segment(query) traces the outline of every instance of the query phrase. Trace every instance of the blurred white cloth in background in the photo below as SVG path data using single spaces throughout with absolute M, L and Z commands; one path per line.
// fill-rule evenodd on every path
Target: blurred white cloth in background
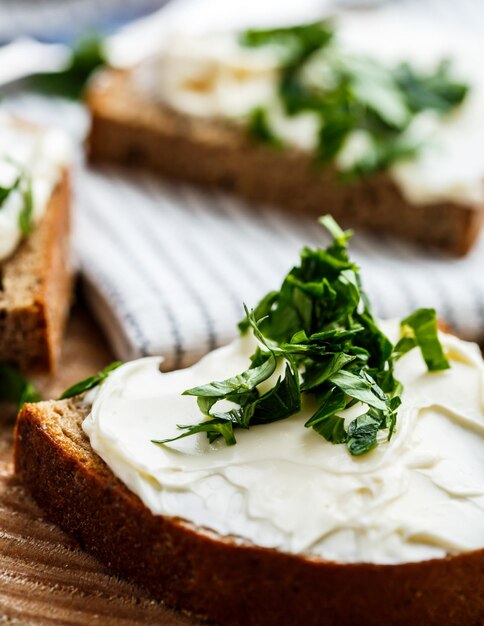
M 132 174 L 126 170 L 102 169 L 90 170 L 80 165 L 75 181 L 75 246 L 88 298 L 118 357 L 126 359 L 148 354 L 164 354 L 166 368 L 185 366 L 195 361 L 205 352 L 230 340 L 237 332 L 236 323 L 242 316 L 242 302 L 253 307 L 265 292 L 278 286 L 287 270 L 296 263 L 300 246 L 324 244 L 328 239 L 313 218 L 294 217 L 263 207 L 251 207 L 226 195 L 206 193 L 183 185 L 172 185 L 147 174 Z M 484 340 L 484 238 L 466 259 L 452 259 L 437 256 L 405 243 L 380 236 L 357 233 L 351 246 L 352 255 L 362 268 L 364 284 L 374 304 L 375 313 L 382 317 L 400 317 L 419 306 L 435 306 L 441 316 L 463 337 Z M 24 95 L 8 99 L 7 106 L 36 120 L 66 125 L 79 140 L 83 136 L 88 121 L 79 105 Z M 448 0 L 392 3 L 385 10 L 423 13 L 423 4 L 434 20 L 448 21 L 452 14 Z M 182 0 L 178 6 L 197 6 L 198 15 L 210 16 L 202 7 L 220 5 L 220 0 Z M 137 35 L 131 26 L 115 40 L 118 51 L 147 27 L 142 25 Z M 174 5 L 164 10 L 171 20 L 180 19 Z M 269 5 L 256 0 L 244 0 L 244 6 Z M 299 10 L 304 2 L 316 7 L 322 4 L 313 0 L 298 0 Z M 182 12 L 185 23 L 198 23 L 198 19 Z M 330 211 L 330 207 L 322 207 L 322 213 Z
M 110 28 L 155 10 L 164 4 L 167 0 L 8 0 L 0 0 L 0 42 L 7 42 L 15 38 L 28 36 L 38 38 L 42 40 L 65 41 L 89 31 L 103 32 L 106 28 Z

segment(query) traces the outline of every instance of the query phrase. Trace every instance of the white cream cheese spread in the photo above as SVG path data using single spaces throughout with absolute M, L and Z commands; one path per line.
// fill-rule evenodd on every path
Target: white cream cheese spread
M 342 562 L 398 563 L 424 560 L 484 547 L 484 366 L 478 347 L 443 333 L 439 336 L 452 368 L 438 372 L 428 372 L 419 350 L 413 350 L 397 362 L 395 375 L 405 385 L 395 435 L 361 458 L 352 456 L 345 445 L 331 444 L 311 429 L 303 428 L 312 408 L 306 404 L 300 413 L 283 421 L 236 431 L 237 445 L 226 446 L 222 439 L 210 445 L 202 433 L 159 447 L 150 441 L 177 435 L 177 424 L 199 423 L 200 413 L 194 397 L 180 395 L 185 389 L 239 373 L 247 367 L 256 341 L 249 335 L 211 353 L 193 367 L 169 373 L 159 373 L 159 358 L 146 358 L 127 363 L 109 375 L 103 385 L 85 397 L 93 406 L 83 425 L 93 448 L 114 472 L 155 514 L 179 517 L 227 536 L 232 536 L 260 546 Z M 398 322 L 384 322 L 381 328 L 393 342 L 399 336 Z M 341 415 L 349 421 L 362 411 L 357 405 Z
M 337 42 L 341 49 L 356 55 L 365 54 L 392 66 L 403 61 L 408 61 L 418 68 L 430 70 L 444 57 L 452 60 L 456 77 L 470 84 L 471 90 L 464 103 L 451 113 L 443 116 L 427 112 L 417 114 L 406 133 L 422 148 L 416 157 L 390 166 L 389 173 L 407 199 L 414 204 L 450 201 L 472 205 L 484 202 L 484 74 L 481 69 L 482 47 L 434 28 L 420 28 L 412 22 L 381 14 L 371 16 L 347 17 L 337 20 Z M 163 45 L 155 55 L 141 63 L 135 73 L 136 84 L 148 97 L 186 115 L 227 120 L 243 124 L 252 110 L 259 105 L 265 108 L 273 133 L 287 144 L 302 150 L 313 150 L 317 144 L 319 123 L 316 114 L 307 111 L 291 117 L 285 114 L 277 94 L 278 73 L 285 52 L 280 46 L 248 48 L 239 43 L 236 33 L 214 34 L 180 34 L 165 35 Z M 335 163 L 341 168 L 349 167 L 365 148 L 365 139 L 358 130 L 357 137 L 350 137 Z
M 0 205 L 0 260 L 7 258 L 15 251 L 23 236 L 20 224 L 20 216 L 25 206 L 27 189 L 26 184 L 30 185 L 31 195 L 31 214 L 29 218 L 34 226 L 41 220 L 51 195 L 61 175 L 62 168 L 70 161 L 70 145 L 67 137 L 61 131 L 28 126 L 19 122 L 0 110 L 0 188 L 5 189 L 14 188 Z M 20 176 L 20 183 L 16 183 Z

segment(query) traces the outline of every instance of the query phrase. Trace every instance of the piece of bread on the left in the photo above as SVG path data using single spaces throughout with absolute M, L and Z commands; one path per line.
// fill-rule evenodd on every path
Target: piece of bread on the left
M 71 302 L 74 273 L 70 249 L 70 168 L 68 162 L 59 165 L 55 180 L 46 202 L 43 214 L 32 226 L 31 232 L 23 237 L 10 255 L 0 261 L 0 361 L 17 367 L 23 371 L 55 371 L 60 349 L 61 341 Z M 18 122 L 21 127 L 34 133 L 43 130 Z

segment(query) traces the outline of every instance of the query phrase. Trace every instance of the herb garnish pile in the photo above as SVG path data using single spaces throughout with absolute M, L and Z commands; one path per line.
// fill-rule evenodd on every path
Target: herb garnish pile
M 320 120 L 319 140 L 316 157 L 322 163 L 333 161 L 343 148 L 348 136 L 355 131 L 365 131 L 368 141 L 364 154 L 344 172 L 347 177 L 356 177 L 387 168 L 394 162 L 412 157 L 418 152 L 420 144 L 404 133 L 415 115 L 427 110 L 433 110 L 440 114 L 448 113 L 463 101 L 469 89 L 467 85 L 452 78 L 448 61 L 444 60 L 429 74 L 419 73 L 406 63 L 393 67 L 388 67 L 372 58 L 348 53 L 340 48 L 335 41 L 334 30 L 329 22 L 323 22 L 265 30 L 249 30 L 241 34 L 241 43 L 249 47 L 276 46 L 281 52 L 283 59 L 279 82 L 279 95 L 285 112 L 290 116 L 306 112 L 316 113 Z M 282 141 L 271 129 L 268 111 L 260 106 L 250 115 L 249 130 L 254 138 L 274 146 L 282 146 Z
M 395 429 L 402 385 L 396 380 L 393 373 L 395 360 L 418 346 L 430 371 L 447 369 L 449 365 L 438 338 L 435 309 L 419 309 L 401 322 L 401 338 L 395 346 L 380 330 L 372 314 L 368 300 L 362 288 L 358 268 L 348 257 L 347 245 L 352 233 L 342 231 L 329 215 L 320 220 L 333 237 L 332 243 L 325 250 L 304 248 L 301 253 L 301 262 L 288 273 L 279 290 L 268 293 L 239 325 L 241 333 L 253 332 L 259 344 L 253 355 L 248 369 L 234 377 L 187 390 L 183 394 L 197 397 L 198 406 L 205 417 L 199 424 L 177 426 L 184 432 L 177 437 L 153 442 L 163 444 L 204 431 L 211 443 L 222 436 L 228 446 L 236 443 L 235 431 L 286 419 L 300 410 L 303 396 L 311 394 L 318 407 L 305 424 L 330 442 L 345 443 L 351 455 L 361 455 L 373 449 L 383 437 L 378 437 L 380 431 L 385 431 L 386 439 L 390 439 Z M 346 427 L 340 413 L 359 402 L 363 403 L 362 413 Z M 281 364 L 285 373 L 275 379 L 271 388 L 263 393 L 257 389 L 261 382 L 268 381 Z M 217 411 L 217 403 L 221 400 L 229 401 L 234 406 L 222 412 Z

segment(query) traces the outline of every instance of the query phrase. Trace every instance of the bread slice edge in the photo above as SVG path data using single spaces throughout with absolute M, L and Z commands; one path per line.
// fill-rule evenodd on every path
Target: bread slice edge
M 0 264 L 2 279 L 2 291 L 0 295 L 0 361 L 5 361 L 25 371 L 53 371 L 56 367 L 60 350 L 62 337 L 71 303 L 74 271 L 70 247 L 70 191 L 69 172 L 64 170 L 48 202 L 45 213 L 30 235 L 23 240 L 13 255 Z

